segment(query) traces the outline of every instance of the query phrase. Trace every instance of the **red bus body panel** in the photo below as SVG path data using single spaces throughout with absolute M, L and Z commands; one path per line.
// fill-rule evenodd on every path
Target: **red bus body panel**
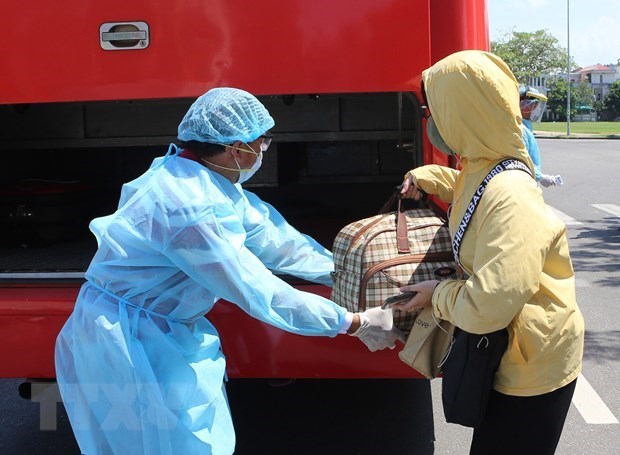
M 253 319 L 234 305 L 220 300 L 207 316 L 220 332 L 224 352 L 227 358 L 227 372 L 230 377 L 257 378 L 347 378 L 416 377 L 416 372 L 399 360 L 396 349 L 370 353 L 358 339 L 347 336 L 339 336 L 334 339 L 323 337 L 308 337 L 288 333 Z M 70 314 L 79 290 L 79 285 L 69 287 L 65 286 L 29 287 L 0 287 L 0 331 L 3 335 L 3 341 L 0 345 L 0 377 L 55 378 L 54 358 L 53 354 L 56 337 Z M 329 297 L 329 288 L 318 285 L 302 285 L 298 289 Z
M 243 0 L 179 0 L 172 2 L 111 0 L 106 1 L 66 0 L 61 5 L 47 0 L 34 0 L 27 2 L 8 0 L 3 5 L 2 31 L 16 51 L 3 54 L 3 73 L 0 103 L 16 103 L 194 97 L 215 86 L 230 86 L 242 88 L 256 94 L 412 91 L 416 88 L 414 79 L 430 62 L 430 44 L 428 0 L 358 0 L 354 2 L 326 0 L 265 0 L 258 2 Z M 149 46 L 140 50 L 102 50 L 99 40 L 100 24 L 124 21 L 143 21 L 149 25 Z
M 485 0 L 266 0 L 259 2 L 243 0 L 177 0 L 172 2 L 111 0 L 20 1 L 5 0 L 0 25 L 3 35 L 2 76 L 0 80 L 0 104 L 48 103 L 82 101 L 194 98 L 213 86 L 231 86 L 245 89 L 257 95 L 386 92 L 414 92 L 419 96 L 421 71 L 442 57 L 460 49 L 489 49 Z M 227 302 L 218 304 L 208 316 L 220 331 L 231 377 L 411 377 L 417 374 L 398 359 L 397 350 L 370 353 L 358 340 L 343 335 L 332 339 L 291 335 L 256 321 Z M 14 283 L 0 288 L 0 329 L 2 333 L 0 377 L 54 378 L 53 350 L 56 336 L 71 312 L 79 285 L 33 285 Z M 149 25 L 149 45 L 143 49 L 105 51 L 100 45 L 100 28 L 103 23 L 141 21 Z M 447 158 L 433 149 L 425 137 L 423 156 L 426 163 L 448 164 Z M 329 290 L 321 286 L 308 286 L 300 288 L 327 296 Z
M 432 47 L 431 56 L 432 64 L 453 53 L 462 50 L 471 49 L 490 50 L 490 42 L 488 26 L 487 4 L 486 0 L 465 1 L 445 0 L 430 0 L 431 14 L 431 37 Z

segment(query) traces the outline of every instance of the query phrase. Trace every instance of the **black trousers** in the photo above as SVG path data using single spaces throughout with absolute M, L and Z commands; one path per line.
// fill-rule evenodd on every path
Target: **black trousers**
M 553 455 L 558 444 L 576 385 L 576 379 L 566 386 L 546 394 L 529 397 L 522 397 L 505 395 L 495 391 L 491 395 L 487 412 L 481 426 L 474 430 L 470 455 L 509 455 L 514 454 Z

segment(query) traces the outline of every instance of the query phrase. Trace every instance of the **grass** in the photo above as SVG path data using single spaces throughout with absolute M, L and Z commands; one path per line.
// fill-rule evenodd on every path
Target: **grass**
M 580 134 L 578 133 L 607 135 L 616 134 L 620 134 L 620 122 L 579 122 L 571 121 L 570 125 L 571 133 Z M 560 133 L 566 133 L 567 129 L 566 122 L 542 122 L 534 124 L 534 131 L 540 131 Z

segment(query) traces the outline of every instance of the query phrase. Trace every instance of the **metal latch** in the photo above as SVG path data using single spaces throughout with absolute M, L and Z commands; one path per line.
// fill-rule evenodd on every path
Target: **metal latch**
M 144 49 L 148 47 L 149 43 L 149 28 L 146 22 L 137 21 L 139 22 L 115 22 L 102 24 L 99 31 L 101 48 L 105 50 L 129 50 Z

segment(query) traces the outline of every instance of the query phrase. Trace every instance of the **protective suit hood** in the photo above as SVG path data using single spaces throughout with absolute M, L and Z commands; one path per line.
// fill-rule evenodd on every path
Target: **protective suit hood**
M 425 71 L 422 75 L 431 114 L 445 143 L 461 157 L 463 165 L 468 164 L 471 172 L 487 167 L 501 159 L 514 158 L 523 161 L 533 170 L 533 165 L 522 140 L 522 122 L 519 104 L 519 84 L 506 63 L 494 54 L 475 50 L 468 50 L 455 53 L 441 60 Z

